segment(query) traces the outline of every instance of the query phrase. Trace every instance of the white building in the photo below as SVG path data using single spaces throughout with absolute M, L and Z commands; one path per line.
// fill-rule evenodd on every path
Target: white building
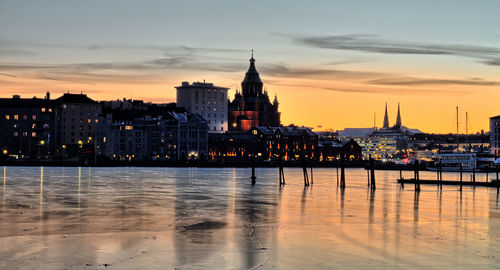
M 215 86 L 211 83 L 199 82 L 195 82 L 191 84 L 188 82 L 182 82 L 181 86 L 176 87 L 177 91 L 177 106 L 185 108 L 188 112 L 201 115 L 209 124 L 209 133 L 222 133 L 228 131 L 228 107 L 227 96 L 228 88 Z
M 500 155 L 500 116 L 490 117 L 490 145 L 491 153 L 497 156 Z

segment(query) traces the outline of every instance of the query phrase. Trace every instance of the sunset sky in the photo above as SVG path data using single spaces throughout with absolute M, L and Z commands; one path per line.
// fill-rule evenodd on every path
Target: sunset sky
M 156 102 L 175 102 L 175 87 L 183 81 L 208 81 L 220 86 L 230 87 L 230 97 L 240 84 L 248 67 L 251 49 L 255 50 L 256 66 L 270 95 L 278 95 L 283 124 L 293 123 L 323 129 L 342 129 L 348 127 L 372 127 L 376 112 L 376 125 L 382 126 L 384 106 L 388 102 L 390 124 L 395 122 L 397 103 L 401 103 L 403 125 L 427 132 L 455 132 L 455 107 L 460 106 L 461 132 L 465 132 L 465 110 L 470 114 L 469 132 L 489 131 L 488 117 L 500 114 L 500 1 L 290 1 L 67 1 L 15 1 L 0 0 L 0 97 L 8 97 L 18 93 L 23 97 L 42 96 L 49 90 L 54 98 L 65 92 L 85 93 L 95 100 L 130 98 Z

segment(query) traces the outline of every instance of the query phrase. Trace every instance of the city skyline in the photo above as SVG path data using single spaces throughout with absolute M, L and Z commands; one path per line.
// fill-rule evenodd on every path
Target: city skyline
M 42 97 L 47 90 L 56 96 L 69 91 L 75 93 L 82 91 L 96 100 L 130 98 L 156 102 L 175 102 L 175 87 L 183 81 L 206 81 L 229 89 L 231 100 L 247 67 L 251 49 L 255 50 L 256 66 L 270 95 L 278 94 L 283 123 L 338 130 L 348 127 L 372 127 L 375 111 L 377 126 L 382 126 L 385 102 L 388 102 L 390 125 L 395 122 L 397 103 L 401 102 L 401 112 L 404 125 L 427 132 L 440 133 L 455 132 L 455 106 L 460 106 L 461 132 L 465 132 L 465 111 L 469 112 L 471 133 L 488 130 L 489 117 L 499 114 L 495 102 L 499 96 L 500 77 L 498 73 L 500 54 L 498 26 L 500 22 L 495 13 L 500 4 L 490 1 L 457 4 L 451 1 L 409 3 L 398 1 L 387 1 L 383 3 L 327 2 L 286 4 L 280 1 L 269 3 L 256 1 L 242 4 L 222 1 L 220 6 L 201 2 L 196 5 L 150 1 L 146 4 L 120 1 L 74 3 L 56 0 L 49 3 L 2 1 L 0 5 L 0 23 L 9 27 L 0 28 L 0 89 L 2 97 L 9 97 L 13 94 Z M 282 23 L 289 17 L 293 17 L 289 25 Z M 193 15 L 198 20 L 188 20 Z

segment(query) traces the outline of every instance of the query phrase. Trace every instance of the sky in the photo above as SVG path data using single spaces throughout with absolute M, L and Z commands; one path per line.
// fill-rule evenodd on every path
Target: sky
M 249 64 L 250 50 L 254 49 L 257 69 L 269 94 L 278 96 L 283 124 L 305 125 L 320 130 L 378 126 L 382 126 L 384 107 L 387 101 L 390 124 L 394 124 L 399 101 L 404 126 L 434 133 L 456 132 L 456 106 L 459 106 L 460 133 L 465 132 L 465 111 L 469 116 L 469 132 L 489 131 L 489 117 L 500 114 L 500 1 L 444 1 L 438 0 L 398 1 L 279 1 L 129 1 L 125 0 L 85 1 L 59 0 L 49 1 L 0 0 L 0 98 L 19 94 L 23 97 L 44 96 L 48 90 L 54 98 L 66 92 L 83 93 L 96 100 L 131 98 L 155 102 L 175 102 L 175 87 L 183 81 L 205 81 L 230 88 L 230 97 L 240 85 Z

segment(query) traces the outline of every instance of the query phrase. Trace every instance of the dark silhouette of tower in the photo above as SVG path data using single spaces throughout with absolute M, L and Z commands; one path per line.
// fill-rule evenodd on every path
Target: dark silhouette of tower
M 383 128 L 389 128 L 389 123 L 388 114 L 387 107 L 387 103 L 386 101 L 385 110 L 385 114 L 384 119 Z
M 401 119 L 400 110 L 400 105 L 398 101 L 398 106 L 397 117 L 396 121 L 395 128 L 401 128 L 402 123 Z

